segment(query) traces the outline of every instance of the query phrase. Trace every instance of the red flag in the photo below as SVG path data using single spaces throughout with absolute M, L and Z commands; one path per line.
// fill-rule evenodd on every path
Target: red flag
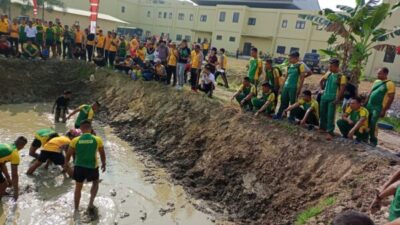
M 34 14 L 36 17 L 38 13 L 37 9 L 38 11 L 37 6 L 37 0 L 33 0 L 33 8 Z
M 91 11 L 90 18 L 90 33 L 96 33 L 96 24 L 98 15 L 99 7 L 99 1 L 101 0 L 90 0 L 90 13 Z
M 396 50 L 398 55 L 400 55 L 400 46 L 398 46 Z

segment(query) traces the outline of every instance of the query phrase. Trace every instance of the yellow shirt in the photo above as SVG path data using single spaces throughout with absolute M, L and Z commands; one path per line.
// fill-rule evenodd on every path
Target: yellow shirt
M 17 23 L 16 25 L 14 24 L 11 25 L 11 29 L 10 36 L 13 38 L 19 38 L 19 26 Z
M 366 118 L 359 129 L 359 132 L 362 133 L 368 130 L 369 125 L 368 121 L 369 113 L 367 109 L 363 107 L 360 107 L 356 112 L 358 113 L 360 118 L 358 119 Z M 347 114 L 351 120 L 351 115 L 350 115 L 353 111 L 350 106 L 348 106 L 345 111 L 345 114 Z
M 99 48 L 104 48 L 105 39 L 106 39 L 103 35 L 99 35 L 97 38 L 97 43 L 96 47 Z
M 191 63 L 192 61 L 191 65 L 193 69 L 201 69 L 201 52 L 197 53 L 194 51 L 192 51 L 191 54 Z
M 117 38 L 113 38 L 115 39 L 112 39 L 110 44 L 109 51 L 112 52 L 116 52 L 119 44 L 119 39 Z
M 0 21 L 0 32 L 4 33 L 8 33 L 9 31 L 9 25 L 7 21 Z
M 257 92 L 256 91 L 256 87 L 253 85 L 251 85 L 250 88 L 250 93 L 254 93 L 253 94 L 255 97 Z M 241 84 L 238 90 L 238 91 L 243 92 L 245 88 L 243 84 Z
M 208 43 L 204 43 L 203 46 L 203 50 L 208 50 L 209 48 L 209 44 Z
M 110 48 L 111 42 L 111 38 L 107 36 L 106 38 L 105 36 L 105 50 L 109 50 Z
M 169 56 L 168 65 L 172 66 L 176 66 L 177 65 L 177 61 L 176 57 L 174 53 L 175 49 L 172 49 L 172 47 L 169 51 Z
M 221 62 L 220 62 L 222 70 L 223 69 L 227 69 L 227 58 L 225 54 L 221 56 L 221 60 L 223 57 L 223 61 Z
M 83 31 L 79 30 L 81 31 L 75 31 L 75 43 L 80 44 L 82 43 L 83 39 L 84 36 Z
M 91 108 L 87 114 L 88 116 L 87 115 L 87 120 L 91 121 L 92 120 L 94 116 L 94 112 L 92 108 Z M 82 105 L 78 108 L 81 110 L 87 106 L 88 105 Z
M 389 100 L 389 94 L 395 94 L 396 90 L 396 87 L 394 82 L 392 81 L 387 81 L 386 85 L 387 89 L 387 93 L 385 94 L 382 105 L 384 107 L 386 106 Z M 376 82 L 375 80 L 375 84 L 377 82 L 381 82 L 381 80 L 377 80 Z
M 304 110 L 309 110 L 307 109 L 312 108 L 315 113 L 315 115 L 316 115 L 318 119 L 319 117 L 319 106 L 318 102 L 314 99 L 310 99 L 312 100 L 310 102 L 306 102 L 302 99 L 299 99 L 298 104 L 303 107 Z M 305 106 L 306 105 L 308 106 Z
M 138 49 L 137 52 L 138 57 L 143 61 L 145 60 L 145 57 L 146 49 L 144 46 L 142 49 Z
M 5 145 L 11 152 L 12 150 L 11 154 L 8 155 L 1 158 L 0 159 L 0 163 L 12 162 L 10 163 L 13 165 L 19 165 L 20 163 L 20 158 L 19 151 L 12 145 Z M 16 149 L 13 149 L 14 148 Z
M 62 153 L 61 148 L 66 145 L 69 145 L 71 141 L 68 137 L 64 136 L 60 137 L 57 137 L 52 139 L 44 145 L 42 152 L 43 151 L 51 152 Z
M 139 47 L 139 43 L 134 37 L 130 42 L 130 47 L 131 49 L 135 49 L 135 50 Z

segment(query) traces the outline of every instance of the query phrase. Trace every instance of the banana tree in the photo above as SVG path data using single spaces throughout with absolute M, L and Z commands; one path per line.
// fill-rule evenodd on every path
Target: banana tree
M 391 31 L 382 27 L 384 21 L 394 13 L 400 6 L 400 2 L 396 4 L 392 5 L 388 3 L 384 3 L 378 4 L 379 0 L 356 0 L 356 6 L 352 7 L 341 5 L 337 5 L 338 11 L 334 11 L 330 9 L 324 9 L 317 15 L 312 15 L 300 14 L 299 18 L 310 21 L 314 24 L 321 26 L 328 32 L 332 33 L 328 41 L 329 49 L 319 50 L 323 53 L 327 54 L 332 57 L 339 57 L 342 62 L 341 69 L 345 72 L 350 72 L 351 76 L 351 83 L 358 84 L 365 66 L 369 57 L 372 53 L 373 48 L 383 50 L 389 47 L 395 47 L 387 44 L 377 44 L 400 35 L 400 26 L 394 27 Z

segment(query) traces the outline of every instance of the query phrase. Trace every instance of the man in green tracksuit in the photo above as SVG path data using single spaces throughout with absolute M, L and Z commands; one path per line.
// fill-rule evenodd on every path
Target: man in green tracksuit
M 67 120 L 71 118 L 74 115 L 79 112 L 78 116 L 75 122 L 75 127 L 77 130 L 80 126 L 80 123 L 85 120 L 87 120 L 91 122 L 93 119 L 95 112 L 97 112 L 100 105 L 98 102 L 96 102 L 91 105 L 89 105 L 85 104 L 76 109 L 68 115 Z
M 260 76 L 262 72 L 262 63 L 261 59 L 258 58 L 258 49 L 256 48 L 252 48 L 251 53 L 251 57 L 249 61 L 248 68 L 248 77 L 250 78 L 250 82 L 255 85 L 256 85 L 256 89 L 257 87 Z
M 396 89 L 394 82 L 388 79 L 389 70 L 386 68 L 381 68 L 378 72 L 378 79 L 374 83 L 371 91 L 370 91 L 366 107 L 369 112 L 369 126 L 370 130 L 369 134 L 370 144 L 376 146 L 378 142 L 377 135 L 377 129 L 376 129 L 379 118 L 385 116 L 387 111 L 391 106 L 394 100 L 395 93 Z
M 354 97 L 350 102 L 350 106 L 346 108 L 345 113 L 343 114 L 341 119 L 337 121 L 337 125 L 343 136 L 345 138 L 353 139 L 356 135 L 356 140 L 366 142 L 368 138 L 368 114 L 369 114 L 367 109 L 361 106 L 361 99 L 358 97 Z
M 271 88 L 273 92 L 275 95 L 275 106 L 277 105 L 277 101 L 279 93 L 280 88 L 280 84 L 281 70 L 277 67 L 273 67 L 273 63 L 272 59 L 267 59 L 265 63 L 265 74 L 266 72 L 265 81 L 268 82 L 271 86 Z
M 281 119 L 284 111 L 291 105 L 295 103 L 300 92 L 302 88 L 305 76 L 305 68 L 304 64 L 299 61 L 299 56 L 300 56 L 298 52 L 292 52 L 289 56 L 289 65 L 287 71 L 287 76 L 283 88 L 281 96 L 281 104 L 277 114 L 275 118 Z
M 241 105 L 242 109 L 249 111 L 250 111 L 254 108 L 253 107 L 251 100 L 252 98 L 257 96 L 256 91 L 255 85 L 251 84 L 250 79 L 249 77 L 245 77 L 242 84 L 239 88 L 239 89 L 232 98 L 231 100 L 232 102 L 235 98 L 240 105 Z
M 327 139 L 331 141 L 334 136 L 335 122 L 336 106 L 343 98 L 345 87 L 347 81 L 346 76 L 342 75 L 339 71 L 339 65 L 340 63 L 338 59 L 332 58 L 329 63 L 330 63 L 330 70 L 321 78 L 320 83 L 321 89 L 324 89 L 324 92 L 321 98 L 320 111 L 320 130 L 323 132 L 327 132 Z M 325 82 L 325 90 L 323 87 Z
M 268 82 L 264 82 L 262 85 L 262 94 L 261 98 L 257 98 L 256 96 L 252 98 L 252 103 L 254 107 L 257 111 L 254 116 L 258 116 L 260 113 L 264 113 L 268 116 L 271 116 L 275 111 L 275 95 L 273 91 L 272 90 L 271 86 Z

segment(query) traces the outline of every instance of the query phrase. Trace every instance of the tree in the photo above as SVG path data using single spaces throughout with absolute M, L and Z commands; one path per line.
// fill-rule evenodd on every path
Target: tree
M 64 2 L 61 0 L 37 0 L 38 9 L 39 8 L 45 9 L 46 10 L 42 10 L 42 20 L 44 20 L 44 11 L 52 12 L 54 8 L 54 6 L 63 7 L 64 9 Z M 21 7 L 21 11 L 23 12 L 27 12 L 28 11 L 33 10 L 33 5 L 32 5 L 30 0 L 23 0 L 26 4 Z
M 341 67 L 342 71 L 347 72 L 351 75 L 351 83 L 358 84 L 364 68 L 373 49 L 383 50 L 387 48 L 396 47 L 386 44 L 377 44 L 377 42 L 381 42 L 400 35 L 400 26 L 397 26 L 391 30 L 386 29 L 382 27 L 383 22 L 394 13 L 396 9 L 400 8 L 400 2 L 392 6 L 388 3 L 378 4 L 379 0 L 356 0 L 356 7 L 351 7 L 343 5 L 338 5 L 339 12 L 328 9 L 322 10 L 319 15 L 312 15 L 300 14 L 299 18 L 311 21 L 312 23 L 322 27 L 328 32 L 333 32 L 328 41 L 329 48 L 319 51 L 332 57 L 337 57 L 341 59 L 342 63 Z
M 0 10 L 1 8 L 3 12 L 7 12 L 11 18 L 11 0 L 0 0 Z

